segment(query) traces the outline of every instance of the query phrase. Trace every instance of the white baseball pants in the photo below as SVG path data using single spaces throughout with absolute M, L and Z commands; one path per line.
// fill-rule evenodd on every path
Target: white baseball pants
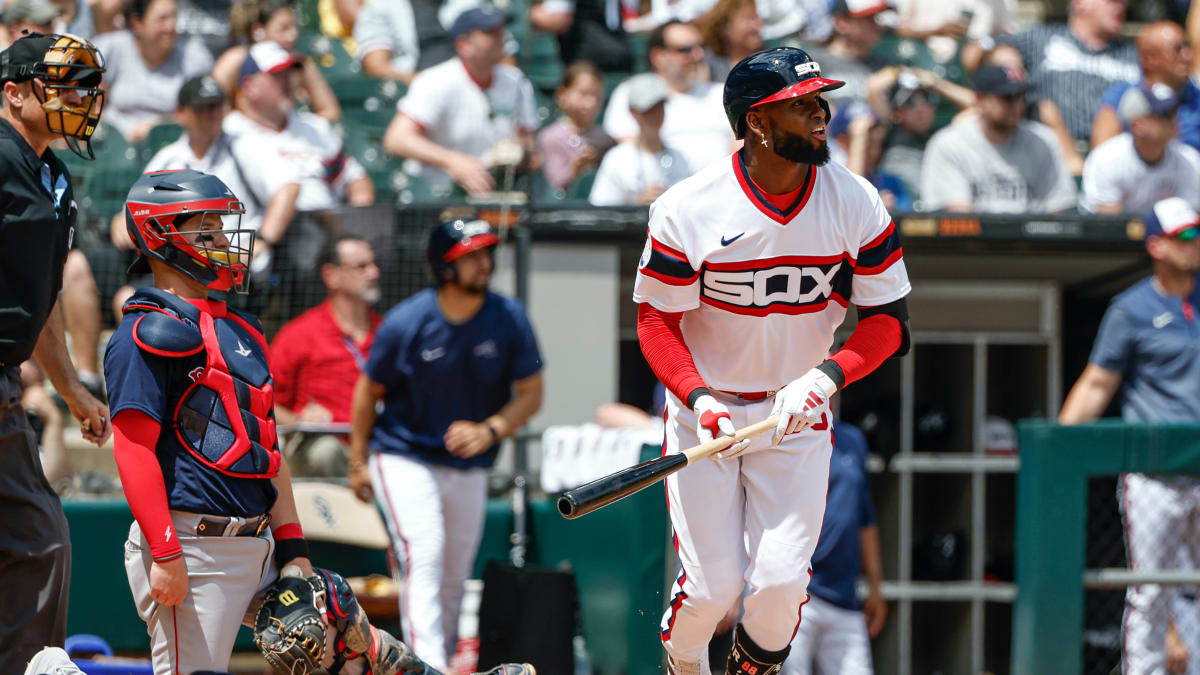
M 742 598 L 742 624 L 750 638 L 764 650 L 779 651 L 792 642 L 807 596 L 811 558 L 817 544 L 827 496 L 832 435 L 831 426 L 820 430 L 811 429 L 787 436 L 779 447 L 771 447 L 771 430 L 754 438 L 745 454 L 732 459 L 698 462 L 666 478 L 667 498 L 681 569 L 670 595 L 660 630 L 665 649 L 677 663 L 705 663 L 708 643 L 720 619 Z M 698 444 L 695 415 L 673 396 L 668 395 L 665 453 L 673 453 Z M 736 429 L 769 417 L 774 402 L 771 398 L 752 403 L 715 393 L 729 408 Z
M 803 620 L 792 643 L 792 649 L 780 675 L 812 675 L 814 664 L 819 675 L 873 675 L 873 666 L 869 635 L 864 615 L 861 611 L 849 610 L 825 601 L 814 595 L 804 607 Z
M 482 534 L 486 513 L 487 470 L 481 468 L 464 470 L 429 464 L 400 455 L 373 452 L 369 461 L 374 492 L 383 509 L 395 554 L 404 577 L 400 609 L 405 640 L 416 655 L 435 669 L 445 670 L 456 648 L 459 611 L 463 595 L 464 583 L 472 571 Z
M 1200 480 L 1184 477 L 1162 477 L 1132 473 L 1122 475 L 1118 490 L 1130 568 L 1134 570 L 1179 569 L 1195 569 L 1200 560 Z M 1183 601 L 1176 596 L 1183 590 L 1197 590 L 1167 587 L 1155 583 L 1128 586 L 1123 621 L 1123 672 L 1127 675 L 1163 675 L 1167 672 L 1165 642 L 1168 618 L 1174 614 L 1173 607 L 1191 607 L 1192 611 L 1174 615 L 1177 630 L 1189 653 L 1188 673 L 1200 673 L 1200 636 L 1197 629 L 1200 617 L 1195 611 L 1196 603 Z

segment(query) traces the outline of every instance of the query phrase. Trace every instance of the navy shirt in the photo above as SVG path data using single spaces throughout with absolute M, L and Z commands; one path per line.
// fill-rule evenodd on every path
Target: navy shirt
M 1119 373 L 1123 376 L 1121 385 L 1122 417 L 1128 422 L 1184 422 L 1200 420 L 1200 326 L 1197 322 L 1196 309 L 1200 302 L 1200 278 L 1187 304 L 1178 296 L 1166 296 L 1159 292 L 1148 276 L 1114 298 L 1103 318 L 1089 361 L 1107 370 Z
M 1195 148 L 1200 149 L 1200 89 L 1189 79 L 1179 92 L 1180 103 L 1176 113 L 1176 124 L 1179 140 Z M 1118 82 L 1110 86 L 1101 97 L 1100 107 L 1110 107 L 1115 112 L 1123 95 L 1130 89 L 1138 85 L 1127 82 Z M 1126 121 L 1121 120 L 1122 129 L 1128 132 L 1129 126 Z
M 424 289 L 387 312 L 371 350 L 366 372 L 371 380 L 386 387 L 383 410 L 376 420 L 371 439 L 373 449 L 410 456 L 430 463 L 459 468 L 490 467 L 495 459 L 499 444 L 472 458 L 457 458 L 447 451 L 442 440 L 451 422 L 462 420 L 481 422 L 499 411 L 512 397 L 513 382 L 538 374 L 543 364 L 533 332 L 522 306 L 517 301 L 489 292 L 477 314 L 462 324 L 451 323 L 442 315 L 434 289 Z
M 868 449 L 866 439 L 861 430 L 849 423 L 839 421 L 834 424 L 834 444 L 830 465 L 829 484 L 824 518 L 818 543 L 813 558 L 813 575 L 808 587 L 810 593 L 839 607 L 856 611 L 860 606 L 855 590 L 861 567 L 859 534 L 861 529 L 876 522 L 874 507 L 870 495 L 866 464 Z
M 107 345 L 104 364 L 110 409 L 113 416 L 126 409 L 141 411 L 162 425 L 155 451 L 164 476 L 169 509 L 204 514 L 250 517 L 267 513 L 275 503 L 276 491 L 269 479 L 233 477 L 203 465 L 180 442 L 172 422 L 175 410 L 181 398 L 193 384 L 189 373 L 206 365 L 204 351 L 188 357 L 165 357 L 142 351 L 134 341 L 132 328 L 141 314 L 132 313 L 125 316 Z M 242 326 L 231 320 L 221 320 L 218 313 L 214 313 L 218 337 L 223 342 L 234 339 L 251 352 L 251 358 L 267 361 L 258 343 Z M 260 327 L 259 322 L 250 315 L 240 314 L 251 326 Z M 211 306 L 223 307 L 223 303 L 210 302 Z

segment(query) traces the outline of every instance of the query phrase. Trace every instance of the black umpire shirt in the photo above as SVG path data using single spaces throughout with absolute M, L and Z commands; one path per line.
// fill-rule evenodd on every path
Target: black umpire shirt
M 19 133 L 5 120 L 0 117 L 0 364 L 15 366 L 29 358 L 62 285 L 64 263 L 71 245 L 77 213 L 70 176 L 65 166 L 49 148 L 40 158 Z

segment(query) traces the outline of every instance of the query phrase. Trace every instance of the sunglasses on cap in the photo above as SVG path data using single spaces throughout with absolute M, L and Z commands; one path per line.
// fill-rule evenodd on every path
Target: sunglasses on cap
M 1170 236 L 1170 238 L 1176 239 L 1185 242 L 1190 242 L 1196 240 L 1200 235 L 1200 224 L 1196 224 L 1180 231 Z

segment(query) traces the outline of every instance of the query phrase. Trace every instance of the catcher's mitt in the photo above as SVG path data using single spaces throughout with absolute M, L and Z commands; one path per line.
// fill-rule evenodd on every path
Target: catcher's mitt
M 325 626 L 317 601 L 319 596 L 324 594 L 324 585 L 317 576 L 310 579 L 288 576 L 279 578 L 268 591 L 256 615 L 254 630 L 255 643 L 276 672 L 292 675 L 305 675 L 320 669 L 325 647 Z

